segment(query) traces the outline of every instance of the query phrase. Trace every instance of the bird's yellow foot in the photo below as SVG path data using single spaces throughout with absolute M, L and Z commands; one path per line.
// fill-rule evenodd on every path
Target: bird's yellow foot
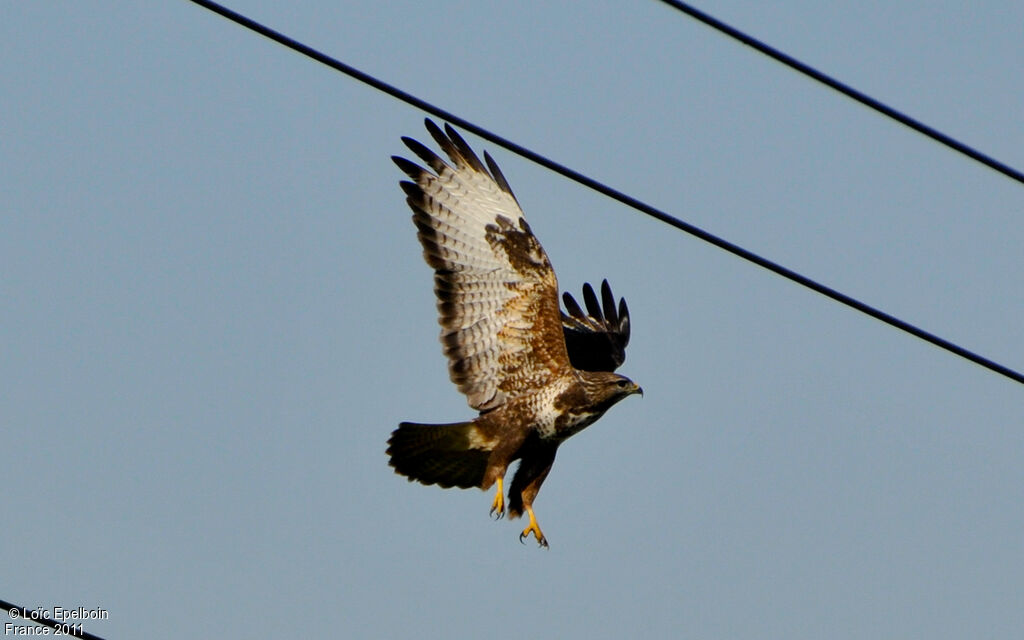
M 501 519 L 504 515 L 503 478 L 497 478 L 497 490 L 490 511 L 490 515 L 494 516 L 497 519 Z
M 521 542 L 532 533 L 537 540 L 540 547 L 548 548 L 549 546 L 547 541 L 537 523 L 535 515 L 531 507 L 527 506 L 526 509 L 530 519 L 530 523 L 527 528 L 524 529 L 520 536 L 520 542 Z

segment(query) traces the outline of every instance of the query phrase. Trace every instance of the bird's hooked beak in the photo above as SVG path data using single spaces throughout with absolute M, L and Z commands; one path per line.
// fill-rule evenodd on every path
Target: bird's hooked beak
M 628 394 L 637 394 L 643 397 L 644 393 L 643 388 L 638 385 L 632 382 L 632 386 Z

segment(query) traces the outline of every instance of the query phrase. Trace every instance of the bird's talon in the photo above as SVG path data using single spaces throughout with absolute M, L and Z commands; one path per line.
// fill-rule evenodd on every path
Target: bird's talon
M 504 515 L 504 502 L 503 479 L 499 477 L 497 480 L 497 488 L 489 514 L 497 520 L 501 519 Z
M 526 528 L 522 529 L 522 534 L 519 534 L 519 542 L 521 542 L 531 534 L 537 539 L 537 543 L 539 547 L 548 548 L 548 540 L 541 531 L 541 527 L 537 522 L 537 516 L 534 515 L 534 510 L 526 506 L 526 513 L 529 514 L 529 524 Z
M 519 537 L 521 544 L 525 544 L 525 539 L 528 538 L 531 533 L 537 538 L 538 546 L 541 548 L 549 548 L 549 544 L 543 534 L 539 533 L 539 529 L 536 530 L 530 527 L 529 527 L 521 533 Z

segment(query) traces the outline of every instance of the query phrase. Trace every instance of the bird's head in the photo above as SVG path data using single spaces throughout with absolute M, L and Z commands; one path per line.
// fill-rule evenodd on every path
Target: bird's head
M 636 394 L 643 395 L 643 391 L 641 387 L 625 376 L 609 372 L 581 372 L 588 396 L 593 403 L 605 409 L 630 395 Z

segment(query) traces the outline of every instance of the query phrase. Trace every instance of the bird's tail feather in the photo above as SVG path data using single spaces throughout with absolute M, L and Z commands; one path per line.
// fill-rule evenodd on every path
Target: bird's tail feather
M 454 486 L 462 488 L 480 487 L 484 478 L 490 451 L 481 447 L 478 427 L 472 421 L 457 423 L 433 425 L 402 422 L 389 439 L 387 453 L 390 457 L 390 465 L 400 474 L 427 485 L 437 484 L 445 488 Z

